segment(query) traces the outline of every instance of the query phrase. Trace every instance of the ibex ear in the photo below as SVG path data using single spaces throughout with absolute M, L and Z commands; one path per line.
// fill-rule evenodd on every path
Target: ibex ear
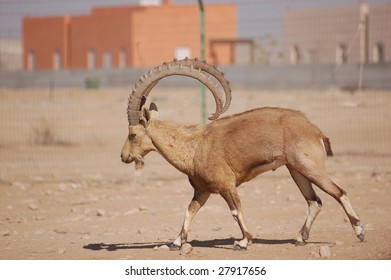
M 140 118 L 140 124 L 144 126 L 145 128 L 147 127 L 150 120 L 156 118 L 157 118 L 158 112 L 158 110 L 156 104 L 152 102 L 150 105 L 149 109 L 144 105 L 142 106 Z
M 150 112 L 148 108 L 144 105 L 143 105 L 141 109 L 140 120 L 140 124 L 146 128 L 148 124 L 150 117 Z
M 151 102 L 149 109 L 150 114 L 150 118 L 157 118 L 158 116 L 158 110 L 157 105 L 153 102 Z

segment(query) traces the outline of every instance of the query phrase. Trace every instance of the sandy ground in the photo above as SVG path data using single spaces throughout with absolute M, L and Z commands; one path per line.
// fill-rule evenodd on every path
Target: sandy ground
M 299 247 L 294 246 L 294 239 L 306 217 L 307 205 L 285 168 L 264 174 L 239 188 L 246 221 L 254 236 L 254 244 L 245 251 L 232 251 L 233 240 L 241 237 L 240 231 L 221 196 L 213 196 L 195 218 L 189 236 L 194 251 L 185 256 L 159 247 L 173 240 L 179 232 L 186 207 L 192 197 L 192 190 L 185 176 L 176 170 L 157 154 L 150 154 L 142 171 L 136 172 L 133 165 L 125 165 L 120 160 L 120 153 L 127 131 L 126 105 L 129 89 L 107 89 L 94 91 L 76 90 L 42 90 L 0 91 L 0 259 L 318 259 L 323 259 L 319 254 L 320 246 L 329 246 L 331 254 L 327 259 L 391 259 L 391 140 L 391 92 L 343 92 L 335 89 L 296 91 L 258 91 L 234 87 L 232 105 L 226 115 L 257 107 L 268 106 L 288 107 L 301 110 L 330 137 L 335 156 L 327 161 L 331 177 L 347 190 L 353 206 L 364 222 L 367 234 L 365 242 L 359 242 L 338 203 L 318 189 L 324 206 L 313 227 L 308 245 Z M 150 97 L 159 105 L 161 118 L 187 124 L 200 122 L 200 94 L 198 88 L 156 88 Z M 208 113 L 214 110 L 213 100 L 208 96 Z

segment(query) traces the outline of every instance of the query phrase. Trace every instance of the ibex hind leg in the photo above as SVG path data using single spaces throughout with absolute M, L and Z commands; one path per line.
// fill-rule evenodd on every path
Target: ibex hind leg
M 308 213 L 307 217 L 303 226 L 299 232 L 296 238 L 296 245 L 304 245 L 306 240 L 309 238 L 309 234 L 313 223 L 315 219 L 321 210 L 322 204 L 321 200 L 316 194 L 314 190 L 310 181 L 296 170 L 289 166 L 287 166 L 290 173 L 293 179 L 297 185 L 307 202 L 308 206 Z
M 302 157 L 298 164 L 299 168 L 301 174 L 325 192 L 337 200 L 344 210 L 347 215 L 354 230 L 358 238 L 363 241 L 365 237 L 365 232 L 362 223 L 352 207 L 350 201 L 347 196 L 346 191 L 332 180 L 326 172 L 324 164 L 324 160 L 314 160 L 307 155 Z M 298 168 L 294 168 L 297 170 Z
M 345 190 L 339 186 L 328 177 L 324 179 L 319 181 L 318 181 L 317 185 L 324 191 L 336 199 L 343 208 L 348 217 L 357 237 L 362 241 L 365 239 L 365 231 L 362 223 L 360 219 L 353 209 L 350 202 Z

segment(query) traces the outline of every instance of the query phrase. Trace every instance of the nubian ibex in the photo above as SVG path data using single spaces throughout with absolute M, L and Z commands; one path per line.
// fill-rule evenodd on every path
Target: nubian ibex
M 358 238 L 362 241 L 365 235 L 363 225 L 353 209 L 345 191 L 330 178 L 325 167 L 326 157 L 332 155 L 329 139 L 299 111 L 277 108 L 261 108 L 218 119 L 217 118 L 228 109 L 231 99 L 231 89 L 223 74 L 216 67 L 196 59 L 184 59 L 162 64 L 141 77 L 135 85 L 129 98 L 127 111 L 129 124 L 127 137 L 122 150 L 121 158 L 124 163 L 135 162 L 136 169 L 144 167 L 144 158 L 150 151 L 157 151 L 175 168 L 187 175 L 194 190 L 194 195 L 187 209 L 180 234 L 170 246 L 174 249 L 179 249 L 187 240 L 190 224 L 198 210 L 205 204 L 211 194 L 220 194 L 226 201 L 234 218 L 238 223 L 243 235 L 242 239 L 234 243 L 234 249 L 246 249 L 253 239 L 245 223 L 237 187 L 262 173 L 274 170 L 285 164 L 308 204 L 308 216 L 296 239 L 296 244 L 304 244 L 309 237 L 311 227 L 323 204 L 311 185 L 314 184 L 338 201 L 345 211 Z M 148 108 L 145 104 L 147 96 L 159 80 L 172 75 L 187 76 L 198 80 L 208 87 L 214 97 L 216 104 L 216 111 L 209 119 L 213 121 L 205 125 L 186 126 L 167 121 L 157 119 L 157 106 L 152 102 Z M 225 99 L 220 92 L 224 91 Z

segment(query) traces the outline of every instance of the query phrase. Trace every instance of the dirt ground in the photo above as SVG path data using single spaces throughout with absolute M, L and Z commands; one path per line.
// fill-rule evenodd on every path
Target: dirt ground
M 292 91 L 260 91 L 234 87 L 232 105 L 226 115 L 257 107 L 270 106 L 286 107 L 301 110 L 330 137 L 335 156 L 328 160 L 328 170 L 335 181 L 345 188 L 354 208 L 365 224 L 366 240 L 361 243 L 356 237 L 342 209 L 337 202 L 318 189 L 317 193 L 323 201 L 323 208 L 313 226 L 308 245 L 295 247 L 294 240 L 306 217 L 307 205 L 285 167 L 262 175 L 238 188 L 246 221 L 255 238 L 253 244 L 245 251 L 232 251 L 233 240 L 241 237 L 240 231 L 223 199 L 215 194 L 195 218 L 188 236 L 194 250 L 186 256 L 160 247 L 174 239 L 180 231 L 185 209 L 192 197 L 192 190 L 185 176 L 171 166 L 157 153 L 148 155 L 144 169 L 136 172 L 133 165 L 124 165 L 120 159 L 120 152 L 127 133 L 126 105 L 129 89 L 75 90 L 1 90 L 0 96 L 0 259 L 232 259 L 323 259 L 319 254 L 320 246 L 328 246 L 332 254 L 327 259 L 391 259 L 391 109 L 391 92 L 344 92 L 336 89 Z M 149 98 L 158 104 L 161 118 L 187 124 L 200 122 L 200 88 L 179 88 L 171 89 L 157 87 Z M 212 113 L 214 109 L 213 100 L 209 95 L 207 112 Z

